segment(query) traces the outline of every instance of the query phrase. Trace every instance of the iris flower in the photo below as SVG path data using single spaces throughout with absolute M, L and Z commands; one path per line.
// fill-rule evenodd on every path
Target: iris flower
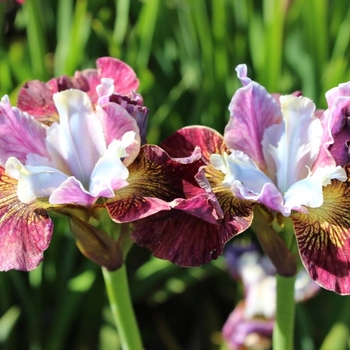
M 266 255 L 261 255 L 255 245 L 240 245 L 236 244 L 227 247 L 225 254 L 229 271 L 231 272 L 234 279 L 242 282 L 244 291 L 244 299 L 239 302 L 229 316 L 223 328 L 223 337 L 226 341 L 229 348 L 233 350 L 255 348 L 270 349 L 274 323 L 276 303 L 276 269 Z M 315 296 L 320 288 L 309 276 L 305 270 L 301 269 L 298 273 L 296 279 L 294 298 L 296 302 L 303 302 Z
M 70 228 L 80 250 L 92 260 L 110 269 L 116 269 L 122 264 L 123 258 L 121 243 L 102 231 L 97 224 L 105 211 L 116 223 L 128 223 L 163 210 L 168 210 L 178 206 L 187 211 L 194 210 L 194 197 L 185 193 L 185 189 L 193 194 L 194 175 L 202 164 L 198 148 L 190 156 L 179 159 L 172 159 L 159 146 L 142 145 L 146 129 L 148 109 L 142 106 L 142 97 L 134 91 L 138 86 L 138 81 L 132 69 L 121 61 L 107 57 L 97 60 L 98 69 L 77 72 L 73 78 L 63 77 L 53 79 L 47 83 L 36 81 L 29 82 L 20 90 L 17 107 L 12 107 L 7 96 L 2 97 L 0 104 L 0 249 L 0 270 L 32 270 L 43 260 L 43 252 L 49 245 L 54 225 L 48 214 L 60 215 L 69 218 Z M 208 206 L 199 200 L 197 205 L 204 216 Z
M 215 130 L 202 126 L 193 126 L 180 129 L 166 140 L 161 146 L 173 157 L 183 157 L 196 147 L 200 147 L 205 164 L 196 175 L 196 180 L 213 204 L 216 200 L 221 210 L 215 207 L 215 212 L 221 231 L 206 224 L 208 235 L 212 234 L 215 250 L 219 253 L 228 239 L 244 231 L 252 225 L 253 217 L 262 216 L 267 223 L 277 222 L 281 225 L 292 222 L 301 259 L 310 276 L 323 287 L 341 294 L 350 294 L 349 270 L 350 266 L 349 245 L 350 221 L 349 217 L 350 191 L 345 163 L 339 163 L 339 152 L 344 153 L 343 147 L 334 141 L 347 121 L 340 114 L 341 108 L 348 104 L 348 99 L 337 95 L 345 95 L 344 86 L 327 93 L 329 108 L 325 111 L 316 111 L 314 103 L 309 99 L 298 94 L 279 96 L 268 93 L 265 88 L 248 77 L 246 65 L 239 65 L 236 70 L 243 86 L 234 94 L 229 106 L 230 118 L 223 137 Z M 193 231 L 183 230 L 185 223 L 172 229 L 168 225 L 166 229 L 158 232 L 158 237 L 176 237 L 177 246 L 171 246 L 160 238 L 155 245 L 148 221 L 134 232 L 134 237 L 139 243 L 149 247 L 156 254 L 162 250 L 162 257 L 182 256 L 181 248 L 198 257 L 195 264 L 205 263 L 209 259 L 199 259 L 205 248 L 202 241 L 212 241 L 193 224 Z M 290 252 L 279 243 L 281 236 L 272 234 L 264 240 L 270 248 L 270 256 L 279 255 L 278 261 L 287 260 L 283 252 Z M 191 252 L 179 242 L 189 240 L 188 236 L 196 240 Z M 197 220 L 199 227 L 203 226 L 201 221 Z M 338 145 L 332 150 L 332 144 Z M 258 226 L 254 231 L 260 231 Z

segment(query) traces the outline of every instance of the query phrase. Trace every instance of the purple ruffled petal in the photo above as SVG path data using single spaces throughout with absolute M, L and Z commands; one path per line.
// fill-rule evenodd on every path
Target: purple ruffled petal
M 125 108 L 130 115 L 135 119 L 139 128 L 140 135 L 141 139 L 141 143 L 142 145 L 146 143 L 146 138 L 148 119 L 148 108 L 143 105 L 143 99 L 141 95 L 137 93 L 132 92 L 131 96 L 127 96 L 114 93 L 109 98 L 110 102 L 113 102 L 118 104 Z
M 323 124 L 327 124 L 328 130 L 332 132 L 323 142 L 334 159 L 337 165 L 346 165 L 350 160 L 348 142 L 350 139 L 350 95 L 350 83 L 344 83 L 330 90 L 326 93 L 326 97 L 328 105 L 328 108 L 321 117 Z
M 282 116 L 280 108 L 274 99 L 272 95 L 267 92 L 266 89 L 259 84 L 251 80 L 246 76 L 247 70 L 245 65 L 239 65 L 236 69 L 239 77 L 244 87 L 240 88 L 234 95 L 229 106 L 230 115 L 230 119 L 225 129 L 224 138 L 224 142 L 229 149 L 242 151 L 255 161 L 255 162 L 262 171 L 266 172 L 266 166 L 263 154 L 261 142 L 262 142 L 265 130 L 270 126 L 281 122 Z

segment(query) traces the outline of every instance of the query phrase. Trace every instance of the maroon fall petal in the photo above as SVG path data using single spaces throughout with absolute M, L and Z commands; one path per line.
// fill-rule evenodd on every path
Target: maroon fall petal
M 135 222 L 135 230 L 132 236 L 136 243 L 142 246 L 149 248 L 156 257 L 169 260 L 181 266 L 198 266 L 206 263 L 222 254 L 223 248 L 226 242 L 235 236 L 247 229 L 251 224 L 253 216 L 253 203 L 236 199 L 232 194 L 229 188 L 225 188 L 221 185 L 222 181 L 221 177 L 222 173 L 209 166 L 202 166 L 196 177 L 201 184 L 207 196 L 206 199 L 211 205 L 212 211 L 210 216 L 217 219 L 217 222 L 208 220 L 204 221 L 205 216 L 197 215 L 190 211 L 178 210 L 180 206 L 166 212 L 164 211 L 144 219 Z M 205 171 L 207 173 L 211 181 L 204 184 Z
M 174 133 L 161 143 L 161 147 L 168 152 L 171 157 L 182 157 L 189 156 L 193 151 L 196 146 L 200 147 L 203 159 L 209 163 L 210 155 L 217 153 L 222 154 L 226 148 L 223 142 L 223 136 L 215 130 L 208 127 L 200 126 L 188 126 L 190 127 L 185 127 L 179 130 Z
M 214 213 L 215 209 L 212 204 L 205 191 L 201 189 L 195 179 L 195 175 L 203 164 L 200 153 L 198 149 L 189 157 L 174 159 L 158 146 L 146 145 L 142 147 L 139 155 L 132 164 L 128 167 L 129 173 L 128 181 L 129 185 L 115 192 L 115 198 L 106 204 L 106 206 L 112 219 L 117 222 L 128 222 L 137 220 L 164 210 L 169 210 L 174 207 L 178 207 L 211 222 L 215 222 Z
M 202 166 L 196 177 L 199 184 L 206 192 L 214 203 L 220 207 L 226 222 L 225 226 L 229 225 L 231 229 L 235 231 L 235 234 L 245 231 L 251 225 L 253 218 L 253 210 L 255 206 L 255 202 L 238 199 L 233 195 L 231 189 L 223 185 L 224 174 L 220 171 L 216 170 L 212 165 Z
M 161 212 L 141 220 L 135 221 L 135 229 L 132 235 L 133 240 L 140 246 L 146 247 L 152 251 L 153 255 L 159 258 L 169 260 L 178 265 L 184 267 L 200 266 L 207 263 L 221 255 L 226 242 L 238 233 L 233 227 L 227 223 L 220 224 L 215 225 L 199 219 L 191 215 L 179 210 L 174 209 L 170 211 Z
M 51 239 L 53 228 L 53 224 L 41 202 L 35 202 L 29 205 L 19 201 L 17 197 L 17 181 L 11 178 L 6 175 L 3 168 L 0 168 L 0 248 L 1 252 L 0 259 L 0 271 L 6 271 L 13 269 L 27 271 L 32 270 L 37 267 L 43 259 L 43 251 L 47 249 Z
M 324 198 L 324 202 L 322 206 L 318 208 L 308 208 L 308 214 L 298 213 L 293 213 L 291 217 L 293 221 L 301 258 L 304 265 L 313 279 L 324 288 L 335 292 L 339 294 L 350 294 L 350 258 L 348 253 L 350 249 L 350 221 L 349 217 L 350 197 L 350 185 L 348 181 L 344 183 L 336 180 L 332 180 L 332 184 L 325 187 L 323 192 Z

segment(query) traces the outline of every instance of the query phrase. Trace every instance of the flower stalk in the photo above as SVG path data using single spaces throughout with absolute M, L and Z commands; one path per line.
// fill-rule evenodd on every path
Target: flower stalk
M 284 277 L 277 274 L 276 277 L 277 282 L 277 286 L 276 315 L 274 327 L 273 332 L 273 349 L 294 350 L 294 329 L 295 313 L 294 290 L 294 286 L 296 277 Z
M 107 293 L 113 316 L 118 332 L 122 349 L 125 350 L 142 350 L 143 348 L 139 330 L 134 312 L 129 290 L 129 289 L 125 264 L 123 264 L 122 267 L 115 271 L 109 271 L 105 268 L 102 268 L 103 275 L 106 287 Z
M 275 322 L 273 332 L 273 348 L 275 349 L 294 350 L 294 336 L 295 314 L 295 285 L 296 275 L 285 277 L 278 274 L 276 276 L 276 311 Z M 280 235 L 282 239 L 292 254 L 295 253 L 296 247 L 294 236 L 294 231 L 292 222 L 289 220 L 284 220 L 283 224 L 283 228 Z
M 257 205 L 254 212 L 254 220 L 251 227 L 256 234 L 263 249 L 275 265 L 277 270 L 276 279 L 276 312 L 273 333 L 273 349 L 293 350 L 294 346 L 294 331 L 295 309 L 295 301 L 294 296 L 297 267 L 294 255 L 296 248 L 293 225 L 291 220 L 285 218 L 280 225 L 275 218 L 269 225 L 265 212 Z

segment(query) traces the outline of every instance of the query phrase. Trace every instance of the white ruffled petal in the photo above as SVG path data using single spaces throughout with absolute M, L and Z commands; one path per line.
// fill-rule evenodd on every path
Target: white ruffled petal
M 331 179 L 337 179 L 340 181 L 347 181 L 347 176 L 345 171 L 342 167 L 338 166 L 336 167 L 318 168 L 313 174 L 293 184 L 287 191 L 284 196 L 284 207 L 289 209 L 304 212 L 308 211 L 305 207 L 315 208 L 320 207 L 323 203 L 323 186 L 327 186 L 331 183 Z
M 72 175 L 78 179 L 84 186 L 88 186 L 91 173 L 94 168 L 97 161 L 104 153 L 106 149 L 106 144 L 101 123 L 93 112 L 90 100 L 87 94 L 83 91 L 71 89 L 53 95 L 55 104 L 60 116 L 59 135 L 61 154 L 66 161 L 70 169 Z
M 259 196 L 263 188 L 266 183 L 272 183 L 268 176 L 261 171 L 252 159 L 250 159 L 247 155 L 240 151 L 233 151 L 230 155 L 224 154 L 224 156 L 212 155 L 210 160 L 213 166 L 217 169 L 221 171 L 226 175 L 223 184 L 230 187 L 236 182 L 236 188 L 240 188 L 241 194 L 243 198 L 247 195 L 252 196 Z M 238 181 L 240 185 L 237 184 Z
M 92 173 L 89 190 L 93 197 L 101 196 L 109 198 L 114 196 L 114 190 L 118 187 L 122 187 L 127 184 L 126 179 L 128 178 L 129 172 L 125 165 L 122 162 L 120 158 L 127 156 L 125 149 L 126 145 L 123 145 L 123 140 L 114 140 L 109 146 L 105 154 L 97 163 Z
M 280 97 L 281 107 L 283 115 L 283 119 L 282 123 L 273 125 L 265 130 L 264 137 L 262 142 L 264 155 L 267 164 L 268 174 L 270 178 L 274 181 L 282 193 L 286 191 L 294 183 L 308 176 L 309 169 L 311 169 L 315 161 L 319 151 L 323 130 L 321 122 L 318 118 L 314 116 L 315 105 L 311 100 L 305 97 L 298 97 L 290 95 Z
M 43 166 L 25 166 L 17 159 L 11 156 L 7 161 L 5 167 L 5 171 L 12 177 L 18 180 L 17 191 L 17 195 L 19 200 L 24 203 L 29 203 L 33 201 L 37 198 L 45 197 L 49 197 L 54 191 L 58 187 L 68 178 L 68 176 L 54 168 Z

